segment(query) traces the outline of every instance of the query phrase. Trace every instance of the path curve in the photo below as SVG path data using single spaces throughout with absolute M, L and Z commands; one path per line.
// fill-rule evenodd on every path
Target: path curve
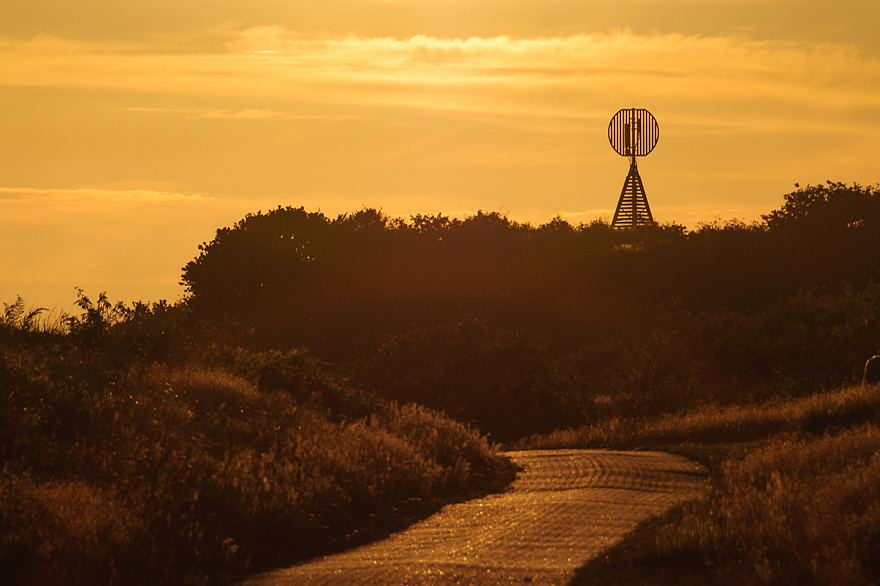
M 447 506 L 431 517 L 385 540 L 299 565 L 255 576 L 246 582 L 246 586 L 492 586 L 521 584 L 563 586 L 572 578 L 575 569 L 610 546 L 641 521 L 687 499 L 699 496 L 708 488 L 703 469 L 681 456 L 657 452 L 630 452 L 595 450 L 543 450 L 511 452 L 506 455 L 524 469 L 506 492 Z

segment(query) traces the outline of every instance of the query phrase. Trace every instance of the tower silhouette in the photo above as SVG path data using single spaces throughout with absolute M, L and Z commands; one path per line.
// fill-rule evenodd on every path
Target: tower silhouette
M 622 156 L 628 157 L 630 161 L 630 168 L 622 189 L 611 225 L 615 228 L 628 228 L 655 224 L 647 199 L 642 181 L 638 171 L 636 158 L 650 153 L 656 145 L 659 138 L 659 126 L 651 113 L 644 109 L 631 108 L 618 111 L 610 122 L 608 132 L 610 142 L 615 151 Z

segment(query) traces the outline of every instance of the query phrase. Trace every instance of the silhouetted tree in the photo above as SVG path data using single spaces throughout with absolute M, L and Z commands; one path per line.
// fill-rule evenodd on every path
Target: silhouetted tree
M 865 228 L 875 231 L 880 230 L 880 186 L 862 186 L 856 183 L 851 186 L 843 183 L 827 181 L 825 185 L 809 185 L 803 188 L 796 186 L 796 190 L 783 196 L 784 202 L 782 207 L 762 216 L 769 230 L 796 230 L 815 233 L 830 232 L 846 229 L 860 229 Z
M 194 316 L 220 321 L 262 346 L 309 347 L 318 357 L 349 362 L 359 354 L 370 355 L 391 336 L 460 323 L 463 316 L 472 316 L 487 327 L 547 340 L 547 355 L 564 356 L 584 348 L 582 357 L 558 369 L 561 379 L 587 390 L 592 397 L 654 392 L 645 409 L 672 407 L 693 398 L 693 391 L 703 384 L 730 392 L 738 382 L 803 377 L 831 379 L 847 375 L 875 339 L 857 323 L 874 324 L 872 283 L 880 283 L 880 192 L 877 187 L 832 183 L 797 189 L 783 198 L 783 205 L 756 223 L 711 221 L 690 232 L 677 223 L 616 231 L 603 219 L 575 226 L 558 217 L 538 227 L 518 223 L 497 212 L 480 212 L 461 220 L 438 215 L 416 215 L 405 222 L 369 208 L 333 219 L 298 208 L 283 208 L 248 216 L 201 247 L 199 256 L 184 268 L 183 279 Z M 607 356 L 612 362 L 639 361 L 634 369 L 615 363 L 592 372 L 576 370 L 593 355 Z M 591 399 L 578 400 L 587 412 Z M 601 392 L 602 379 L 612 390 Z M 591 349 L 618 348 L 613 353 Z

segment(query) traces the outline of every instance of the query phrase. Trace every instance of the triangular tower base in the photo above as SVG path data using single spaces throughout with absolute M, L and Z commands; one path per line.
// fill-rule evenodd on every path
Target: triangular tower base
M 612 228 L 630 228 L 640 226 L 653 225 L 654 221 L 637 167 L 634 156 L 631 160 L 629 172 L 623 187 L 612 222 Z

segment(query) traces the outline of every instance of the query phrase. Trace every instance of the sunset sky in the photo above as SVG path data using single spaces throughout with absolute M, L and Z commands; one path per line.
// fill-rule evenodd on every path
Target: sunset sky
M 574 223 L 611 217 L 629 167 L 607 144 L 607 124 L 620 107 L 648 108 L 660 122 L 660 143 L 638 164 L 655 220 L 694 226 L 715 219 L 752 221 L 782 204 L 782 195 L 801 185 L 831 180 L 875 185 L 880 179 L 880 2 L 874 0 L 405 0 L 87 0 L 0 0 L 0 300 L 69 311 L 77 287 L 121 301 L 179 299 L 181 268 L 198 253 L 198 245 L 249 213 L 292 204 L 333 216 L 370 206 L 398 218 L 428 212 L 462 216 L 484 209 L 538 225 L 558 215 Z

